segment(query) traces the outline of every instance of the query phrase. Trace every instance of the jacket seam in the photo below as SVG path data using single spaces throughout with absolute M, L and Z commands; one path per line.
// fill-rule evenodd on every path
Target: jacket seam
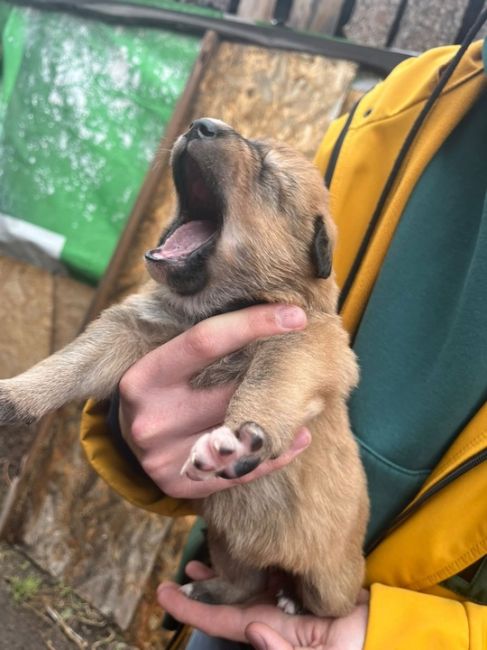
M 449 458 L 447 463 L 446 459 L 443 463 L 441 461 L 432 471 L 438 470 L 439 472 L 443 467 L 443 465 L 447 466 L 453 463 L 466 452 L 477 444 L 481 440 L 485 437 L 487 437 L 487 429 L 484 429 L 472 440 L 466 445 L 457 452 L 450 458 Z
M 401 474 L 411 477 L 423 477 L 425 474 L 430 475 L 434 468 L 415 469 L 411 469 L 397 464 L 369 446 L 357 436 L 355 436 L 358 445 L 368 452 L 371 455 L 385 465 Z
M 475 560 L 483 556 L 478 553 L 485 553 L 487 545 L 487 537 L 485 537 L 453 562 L 447 564 L 440 569 L 416 582 L 409 583 L 406 587 L 415 591 L 419 591 L 424 588 L 437 584 L 448 577 L 448 575 L 442 575 L 446 572 L 455 571 L 449 575 L 455 575 L 461 569 L 468 565 L 464 564 L 466 560 L 473 558 Z

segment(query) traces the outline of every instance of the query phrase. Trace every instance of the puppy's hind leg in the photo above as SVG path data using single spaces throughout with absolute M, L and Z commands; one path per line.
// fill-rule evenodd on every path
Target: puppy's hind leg
M 221 577 L 216 577 L 201 581 L 186 584 L 181 589 L 190 599 L 201 601 L 210 604 L 236 604 L 244 602 L 264 589 L 265 585 L 265 580 L 264 573 L 255 569 L 250 569 L 246 568 L 245 577 L 243 574 L 238 583 L 232 583 L 228 579 Z
M 335 566 L 333 572 L 329 569 L 322 570 L 318 567 L 312 572 L 297 577 L 297 591 L 304 609 L 318 616 L 342 617 L 348 615 L 356 604 L 363 578 L 364 568 L 364 561 L 360 556 L 355 563 L 348 560 L 340 566 Z
M 224 537 L 216 534 L 210 529 L 208 535 L 209 549 L 213 568 L 216 574 L 213 578 L 187 584 L 181 588 L 184 593 L 192 599 L 213 604 L 234 604 L 244 602 L 264 590 L 266 585 L 266 572 L 243 563 L 229 554 Z

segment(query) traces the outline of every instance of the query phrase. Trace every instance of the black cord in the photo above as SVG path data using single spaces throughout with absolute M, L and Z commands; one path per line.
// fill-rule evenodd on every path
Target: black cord
M 401 0 L 398 7 L 393 21 L 388 34 L 385 46 L 388 47 L 392 47 L 392 43 L 393 44 L 399 30 L 404 13 L 406 9 L 408 0 Z
M 385 205 L 400 171 L 403 163 L 413 143 L 430 112 L 458 65 L 466 50 L 483 24 L 487 19 L 487 10 L 483 10 L 469 31 L 457 52 L 443 71 L 437 84 L 410 130 L 404 142 L 394 163 L 393 167 L 384 187 L 351 269 L 342 289 L 339 300 L 339 309 L 341 310 L 348 296 L 364 258 L 371 240 L 376 230 Z
M 335 143 L 332 151 L 330 157 L 325 174 L 324 179 L 325 184 L 328 189 L 330 188 L 333 176 L 339 156 L 342 146 L 349 129 L 358 106 L 361 100 L 358 100 L 351 110 L 339 135 Z

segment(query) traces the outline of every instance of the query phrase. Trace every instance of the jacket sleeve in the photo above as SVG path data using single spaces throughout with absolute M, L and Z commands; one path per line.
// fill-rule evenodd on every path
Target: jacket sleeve
M 460 602 L 446 598 L 373 583 L 371 590 L 370 613 L 364 650 L 383 650 L 390 647 L 396 650 L 431 650 L 435 648 L 446 650 L 485 650 L 487 646 L 487 607 L 467 602 Z
M 112 487 L 117 493 L 128 501 L 137 506 L 150 511 L 169 516 L 182 516 L 190 514 L 194 514 L 187 502 L 166 496 L 158 487 L 145 473 L 134 458 L 132 460 L 121 448 L 120 443 L 110 430 L 107 418 L 109 407 L 108 402 L 96 402 L 90 399 L 84 407 L 80 428 L 81 442 L 89 463 L 102 479 Z

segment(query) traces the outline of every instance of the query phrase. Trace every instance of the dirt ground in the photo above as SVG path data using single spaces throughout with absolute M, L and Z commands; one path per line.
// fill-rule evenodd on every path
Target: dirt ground
M 129 630 L 123 632 L 113 623 L 84 601 L 69 587 L 55 580 L 40 568 L 18 548 L 0 542 L 0 650 L 164 650 L 174 634 L 161 628 L 164 613 L 156 602 L 155 595 L 157 586 L 161 581 L 174 578 L 187 537 L 194 521 L 190 516 L 174 520 L 170 533 L 160 549 L 154 569 Z
M 70 588 L 56 582 L 49 576 L 36 567 L 30 560 L 17 549 L 0 543 L 0 650 L 70 650 L 74 649 L 91 650 L 136 650 L 136 646 L 128 645 L 115 625 L 103 619 L 101 615 L 76 596 Z

